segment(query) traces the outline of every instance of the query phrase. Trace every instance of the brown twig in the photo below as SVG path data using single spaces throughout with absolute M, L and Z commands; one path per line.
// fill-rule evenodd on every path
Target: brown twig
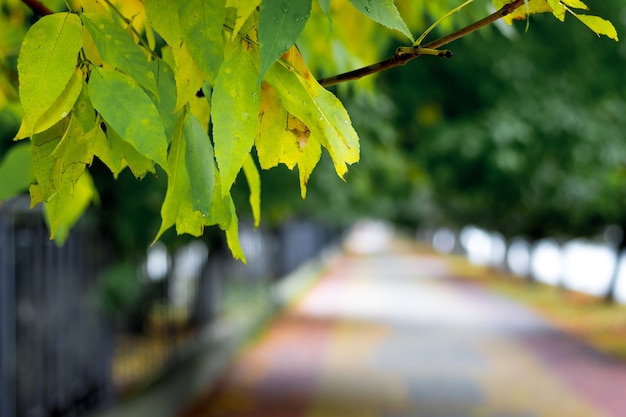
M 53 14 L 54 12 L 45 5 L 38 0 L 22 0 L 22 2 L 28 6 L 34 13 L 40 16 L 44 16 Z
M 492 23 L 509 14 L 522 5 L 525 0 L 515 0 L 488 16 L 450 34 L 422 46 L 413 48 L 413 52 L 406 52 L 406 48 L 399 48 L 393 56 L 374 64 L 354 70 L 318 80 L 321 85 L 326 87 L 352 80 L 357 80 L 363 77 L 395 67 L 404 65 L 408 62 L 423 55 L 423 50 L 432 50 L 448 44 Z

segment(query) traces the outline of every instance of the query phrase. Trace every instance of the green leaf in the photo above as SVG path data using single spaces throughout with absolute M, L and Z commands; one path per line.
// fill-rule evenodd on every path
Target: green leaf
M 158 111 L 150 98 L 133 79 L 119 72 L 105 68 L 97 68 L 92 71 L 89 83 L 89 93 L 94 107 L 100 114 L 107 124 L 111 126 L 120 137 L 131 144 L 138 152 L 153 160 L 167 170 L 167 151 L 168 143 L 161 118 Z
M 235 38 L 246 21 L 254 11 L 261 2 L 261 0 L 226 0 L 226 6 L 227 8 L 231 7 L 236 9 L 236 14 L 235 21 L 233 29 L 231 36 L 231 41 Z
M 30 143 L 21 143 L 10 148 L 0 163 L 0 201 L 13 197 L 27 190 L 29 185 L 34 179 L 31 157 L 31 148 Z
M 205 216 L 209 215 L 215 184 L 214 171 L 215 164 L 213 147 L 205 129 L 194 115 L 190 114 L 185 120 L 184 129 L 184 136 L 186 141 L 185 162 L 191 186 L 191 195 L 194 209 L 199 211 Z
M 36 126 L 40 118 L 55 102 L 65 89 L 75 70 L 78 54 L 83 43 L 83 35 L 80 20 L 76 15 L 68 13 L 57 13 L 43 17 L 32 26 L 25 37 L 20 50 L 17 67 L 19 79 L 19 94 L 24 109 L 25 115 L 32 124 Z
M 325 14 L 328 16 L 330 16 L 330 10 L 331 0 L 318 0 L 320 7 L 324 13 Z
M 399 31 L 412 41 L 414 43 L 414 38 L 399 13 L 395 5 L 393 0 L 350 0 L 351 3 L 360 11 L 368 17 L 386 27 Z
M 247 155 L 251 151 L 258 128 L 258 118 L 260 103 L 260 87 L 257 83 L 257 71 L 251 56 L 246 49 L 237 46 L 233 52 L 227 56 L 216 79 L 212 97 L 213 136 L 215 149 L 215 155 L 221 176 L 222 195 L 227 195 L 237 176 Z
M 171 142 L 174 132 L 174 126 L 178 115 L 175 109 L 177 100 L 176 93 L 176 83 L 172 69 L 164 60 L 157 58 L 152 63 L 157 79 L 157 84 L 158 96 L 152 99 L 160 115 L 161 119 L 168 142 Z
M 610 21 L 604 19 L 597 16 L 583 15 L 572 13 L 578 19 L 589 28 L 598 35 L 604 35 L 618 42 L 618 35 L 616 29 Z
M 121 149 L 117 147 L 112 147 L 106 135 L 98 124 L 93 129 L 86 133 L 86 135 L 93 136 L 95 144 L 94 149 L 94 153 L 111 171 L 115 179 L 117 179 L 118 175 L 126 166 Z
M 107 134 L 111 148 L 115 154 L 122 155 L 124 160 L 131 171 L 136 178 L 141 179 L 148 173 L 156 174 L 153 161 L 149 158 L 137 151 L 131 144 L 124 140 L 109 126 L 107 126 Z
M 215 183 L 213 197 L 212 197 L 210 214 L 205 218 L 205 225 L 209 226 L 212 225 L 218 225 L 223 231 L 230 227 L 232 218 L 231 207 L 232 198 L 230 193 L 223 195 L 222 191 L 220 174 L 216 166 L 214 172 Z
M 19 130 L 14 139 L 21 139 L 32 136 L 33 134 L 42 132 L 52 127 L 62 119 L 68 115 L 72 109 L 82 89 L 83 84 L 82 77 L 82 71 L 76 67 L 73 75 L 68 82 L 64 90 L 51 107 L 42 114 L 34 127 L 28 115 L 24 116 Z
M 177 233 L 187 233 L 198 236 L 202 233 L 204 225 L 204 219 L 198 210 L 194 212 L 192 205 L 191 192 L 191 186 L 185 162 L 186 146 L 185 138 L 183 133 L 185 116 L 181 115 L 176 123 L 175 132 L 168 157 L 168 186 L 165 198 L 161 208 L 161 213 L 162 223 L 153 243 L 168 229 L 173 225 L 176 224 Z
M 33 171 L 36 183 L 31 185 L 29 189 L 31 196 L 31 208 L 39 203 L 45 201 L 57 192 L 52 180 L 53 174 L 53 166 L 55 159 L 52 155 L 52 153 L 65 134 L 70 120 L 64 119 L 52 128 L 33 136 L 31 142 L 31 154 Z
M 186 43 L 190 53 L 194 60 L 207 76 L 210 82 L 214 80 L 223 61 L 224 57 L 222 31 L 225 18 L 225 0 L 187 0 L 180 5 L 179 14 L 182 27 L 183 39 Z
M 95 137 L 85 135 L 81 125 L 76 118 L 72 116 L 66 132 L 57 146 L 52 153 L 52 155 L 60 165 L 61 175 L 67 174 L 69 169 L 74 169 L 76 177 L 71 179 L 75 183 L 86 165 L 91 165 L 94 155 Z
M 65 240 L 69 229 L 83 213 L 90 201 L 98 199 L 90 177 L 85 169 L 86 163 L 90 162 L 93 156 L 94 143 L 87 135 L 83 135 L 81 124 L 72 116 L 69 121 L 63 120 L 52 128 L 42 133 L 33 136 L 31 143 L 32 164 L 36 182 L 29 187 L 31 198 L 31 208 L 39 203 L 44 202 L 52 239 L 53 237 L 59 242 Z
M 84 131 L 88 131 L 91 130 L 96 122 L 96 113 L 88 94 L 88 85 L 81 79 L 81 88 L 80 93 L 74 105 L 74 115 Z
M 249 153 L 243 164 L 243 170 L 249 186 L 250 192 L 249 202 L 250 202 L 254 220 L 254 227 L 257 228 L 260 223 L 260 217 L 261 209 L 260 211 L 261 197 L 261 184 L 260 175 L 256 165 L 251 155 Z
M 217 225 L 226 232 L 227 243 L 235 259 L 240 259 L 245 263 L 245 256 L 239 242 L 238 233 L 238 220 L 233 200 L 230 193 L 222 194 L 220 174 L 216 167 L 215 172 L 215 184 L 211 207 L 210 215 L 206 217 L 204 224 L 208 226 L 213 225 Z
M 245 256 L 240 244 L 238 232 L 238 218 L 236 214 L 234 203 L 231 198 L 230 203 L 230 211 L 232 220 L 229 228 L 225 230 L 227 244 L 233 256 L 233 258 L 241 260 L 245 265 L 247 262 Z
M 258 32 L 259 30 L 260 53 L 260 60 L 259 83 L 263 78 L 265 73 L 280 56 L 295 44 L 296 40 L 303 30 L 311 12 L 312 0 L 266 0 L 261 3 Z
M 179 14 L 180 2 L 177 0 L 144 0 L 147 17 L 150 21 L 152 26 L 170 46 L 174 46 L 179 45 L 182 39 L 182 28 L 179 19 Z
M 137 83 L 156 95 L 158 94 L 156 84 L 156 76 L 146 54 L 141 47 L 135 44 L 129 32 L 124 29 L 121 25 L 111 19 L 107 14 L 86 13 L 81 15 L 84 25 L 91 35 L 104 62 L 122 71 L 131 77 L 135 79 Z
M 98 196 L 92 178 L 86 170 L 75 185 L 70 193 L 60 193 L 55 195 L 44 205 L 46 217 L 50 228 L 50 238 L 55 240 L 56 244 L 63 244 L 68 237 L 70 229 L 78 220 L 83 214 L 92 201 L 98 201 Z

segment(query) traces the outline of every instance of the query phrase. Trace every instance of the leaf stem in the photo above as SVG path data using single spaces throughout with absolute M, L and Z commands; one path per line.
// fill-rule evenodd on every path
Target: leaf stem
M 436 49 L 442 46 L 446 45 L 490 24 L 509 14 L 519 7 L 524 4 L 525 0 L 515 0 L 510 3 L 505 5 L 500 9 L 490 15 L 452 33 L 442 37 L 425 45 L 414 47 L 411 51 L 407 51 L 408 47 L 399 47 L 394 55 L 380 62 L 364 67 L 318 80 L 321 85 L 326 87 L 353 80 L 357 80 L 363 77 L 395 67 L 404 65 L 408 62 L 423 55 L 426 50 Z

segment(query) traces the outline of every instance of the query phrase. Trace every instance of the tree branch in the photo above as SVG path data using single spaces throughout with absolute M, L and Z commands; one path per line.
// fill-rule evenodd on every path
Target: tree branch
M 425 51 L 431 51 L 440 47 L 448 44 L 490 24 L 509 14 L 519 7 L 524 4 L 525 0 L 515 0 L 488 16 L 452 33 L 422 46 L 408 47 L 404 47 L 398 48 L 393 56 L 374 64 L 344 73 L 318 80 L 321 85 L 326 87 L 352 80 L 357 80 L 363 77 L 395 67 L 404 65 L 408 62 L 425 54 Z M 441 51 L 442 53 L 438 56 L 452 56 L 448 51 Z
M 45 5 L 38 0 L 22 0 L 22 2 L 26 5 L 36 14 L 40 16 L 44 16 L 53 14 L 54 12 Z

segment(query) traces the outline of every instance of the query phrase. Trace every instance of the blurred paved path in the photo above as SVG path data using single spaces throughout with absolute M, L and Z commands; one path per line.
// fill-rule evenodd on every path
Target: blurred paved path
M 369 256 L 340 258 L 301 299 L 244 349 L 216 386 L 183 413 L 183 417 L 410 417 L 626 417 L 626 365 L 607 358 L 556 330 L 528 309 L 452 277 L 445 260 L 435 256 L 394 250 Z

